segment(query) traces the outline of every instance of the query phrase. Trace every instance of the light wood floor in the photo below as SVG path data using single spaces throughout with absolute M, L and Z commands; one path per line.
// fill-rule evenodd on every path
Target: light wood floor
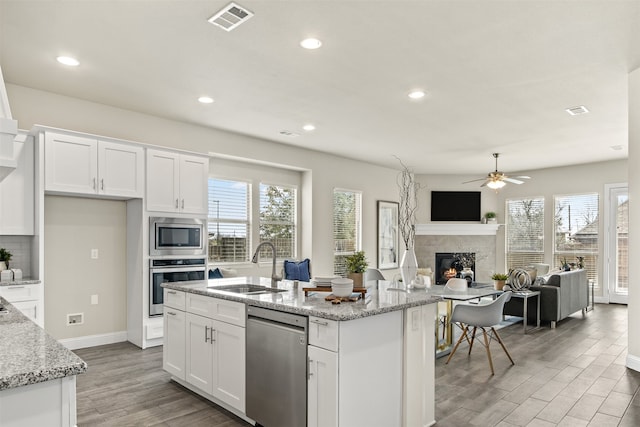
M 437 426 L 640 426 L 640 374 L 624 367 L 627 350 L 627 306 L 599 305 L 584 318 L 577 314 L 559 323 L 553 331 L 548 325 L 523 336 L 521 323 L 499 330 L 516 363 L 512 367 L 497 343 L 491 346 L 496 374 L 491 377 L 483 346 L 475 346 L 471 356 L 467 357 L 467 349 L 461 346 L 449 365 L 444 365 L 446 358 L 436 360 L 436 408 Z M 215 426 L 225 427 L 248 426 L 245 422 L 174 383 L 161 368 L 162 348 L 141 350 L 127 342 L 75 351 L 90 365 L 88 372 L 77 377 L 78 426 L 108 425 L 121 426 Z

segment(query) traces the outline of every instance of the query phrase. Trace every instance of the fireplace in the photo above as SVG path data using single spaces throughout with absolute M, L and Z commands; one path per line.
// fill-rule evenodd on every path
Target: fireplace
M 443 252 L 437 252 L 435 255 L 435 282 L 439 285 L 444 285 L 451 278 L 465 278 L 470 285 L 475 281 L 475 253 L 467 252 L 463 253 Z

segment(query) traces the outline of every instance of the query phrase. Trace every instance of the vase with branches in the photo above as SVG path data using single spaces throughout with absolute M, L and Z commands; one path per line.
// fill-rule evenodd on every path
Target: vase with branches
M 405 251 L 400 264 L 400 271 L 404 283 L 409 285 L 416 276 L 418 265 L 414 250 L 415 238 L 416 213 L 418 206 L 418 192 L 421 188 L 420 184 L 416 182 L 414 174 L 401 159 L 396 156 L 402 168 L 397 178 L 397 182 L 399 189 L 399 231 L 405 247 Z

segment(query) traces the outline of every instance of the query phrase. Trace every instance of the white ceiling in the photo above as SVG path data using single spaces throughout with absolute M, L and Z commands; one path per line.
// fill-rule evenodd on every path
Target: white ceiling
M 501 152 L 499 169 L 510 172 L 627 157 L 627 74 L 640 65 L 640 0 L 559 1 L 485 0 L 399 1 L 298 0 L 294 1 L 237 1 L 256 15 L 229 34 L 206 21 L 228 1 L 66 1 L 0 0 L 0 62 L 6 82 L 177 120 L 231 131 L 398 168 L 397 156 L 419 174 L 486 173 L 495 168 L 491 152 Z M 76 56 L 82 64 L 73 70 L 56 63 L 55 57 L 62 54 Z M 313 51 L 301 49 L 299 41 L 311 35 L 322 40 L 323 48 Z M 424 88 L 429 96 L 419 101 L 408 100 L 407 93 L 415 88 Z M 564 109 L 582 104 L 591 113 L 572 117 Z M 196 101 L 203 93 L 215 98 L 215 104 L 203 105 Z M 317 130 L 307 133 L 301 129 L 304 123 L 315 123 Z M 295 138 L 279 134 L 283 130 L 301 134 Z

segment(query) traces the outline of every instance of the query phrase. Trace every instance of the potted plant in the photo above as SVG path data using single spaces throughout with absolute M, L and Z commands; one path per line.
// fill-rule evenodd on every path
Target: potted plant
M 495 223 L 497 222 L 496 213 L 490 211 L 485 214 L 485 217 L 487 221 L 487 223 Z
M 491 276 L 491 277 L 494 282 L 494 288 L 497 290 L 502 290 L 508 278 L 508 275 L 503 273 L 496 273 Z
M 0 248 L 0 272 L 9 268 L 9 262 L 12 258 L 12 254 L 4 248 Z
M 348 273 L 348 277 L 353 280 L 354 288 L 359 288 L 363 287 L 363 276 L 368 266 L 365 255 L 364 251 L 358 251 L 352 255 L 346 256 L 345 260 Z

